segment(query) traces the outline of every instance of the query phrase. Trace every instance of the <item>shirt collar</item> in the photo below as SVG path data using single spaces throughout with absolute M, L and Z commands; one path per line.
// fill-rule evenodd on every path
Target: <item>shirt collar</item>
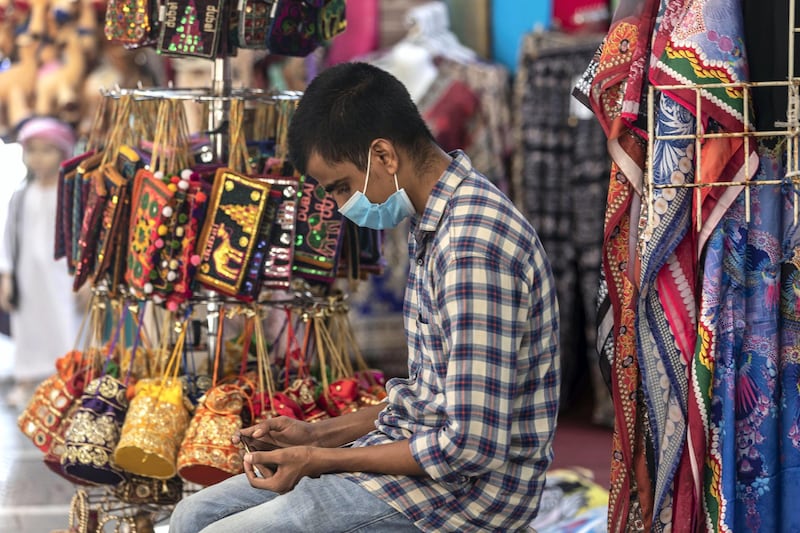
M 460 149 L 449 153 L 452 159 L 448 167 L 440 177 L 431 191 L 422 214 L 418 219 L 416 225 L 416 231 L 425 232 L 432 232 L 436 230 L 444 214 L 446 206 L 456 189 L 467 175 L 471 173 L 473 169 L 471 162 L 467 155 Z

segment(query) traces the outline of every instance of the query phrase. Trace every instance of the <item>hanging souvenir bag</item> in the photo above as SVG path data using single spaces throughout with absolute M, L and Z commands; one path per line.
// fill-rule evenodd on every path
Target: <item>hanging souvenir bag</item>
M 238 46 L 243 48 L 262 49 L 266 49 L 267 45 L 267 40 L 271 20 L 270 15 L 275 0 L 241 0 L 241 9 L 239 15 L 237 31 L 238 31 Z
M 154 292 L 152 279 L 158 276 L 154 251 L 164 246 L 164 241 L 160 239 L 159 228 L 165 225 L 171 214 L 173 193 L 162 179 L 158 179 L 150 170 L 141 169 L 136 173 L 132 198 L 129 231 L 127 258 L 124 280 L 134 296 L 140 299 L 148 298 Z
M 206 185 L 197 173 L 192 172 L 185 181 L 188 185 L 180 210 L 174 216 L 174 223 L 170 234 L 171 238 L 169 247 L 172 256 L 167 259 L 167 270 L 164 276 L 169 284 L 169 292 L 167 296 L 168 306 L 171 310 L 191 298 L 195 289 L 194 279 L 197 267 L 200 263 L 200 257 L 196 254 L 197 238 L 205 217 L 208 197 Z
M 286 307 L 286 347 L 284 361 L 284 392 L 299 405 L 303 414 L 303 420 L 310 422 L 315 422 L 331 417 L 317 403 L 315 394 L 318 384 L 313 378 L 307 363 L 306 356 L 309 352 L 311 343 L 312 331 L 310 315 L 305 311 L 301 316 L 305 325 L 302 348 L 299 344 L 292 321 L 291 310 Z
M 245 276 L 237 296 L 240 300 L 249 302 L 258 299 L 261 290 L 267 263 L 270 257 L 272 233 L 281 207 L 284 201 L 285 195 L 290 190 L 296 195 L 296 182 L 269 176 L 256 176 L 255 180 L 268 185 L 269 190 L 261 219 L 255 239 L 255 244 L 245 267 Z M 244 101 L 238 100 L 231 103 L 231 143 L 229 153 L 229 167 L 249 175 L 253 172 L 253 168 L 244 133 Z
M 107 4 L 104 28 L 104 35 L 108 40 L 125 45 L 129 48 L 135 48 L 152 42 L 153 34 L 158 18 L 154 10 L 158 3 L 147 0 L 109 0 Z
M 81 325 L 74 348 L 56 361 L 56 373 L 43 381 L 35 390 L 31 400 L 18 418 L 17 424 L 20 429 L 33 443 L 39 449 L 46 454 L 54 447 L 60 446 L 59 453 L 63 448 L 63 436 L 69 421 L 67 413 L 82 393 L 86 380 L 92 378 L 87 373 L 89 358 L 88 350 L 79 351 L 77 347 L 83 335 L 87 321 L 92 322 L 99 319 L 102 313 L 98 303 L 93 299 Z
M 78 248 L 78 239 L 83 218 L 85 198 L 88 194 L 89 174 L 100 165 L 103 157 L 102 152 L 103 142 L 108 132 L 116 107 L 116 101 L 108 97 L 104 97 L 98 105 L 86 145 L 86 153 L 76 157 L 77 164 L 73 170 L 68 170 L 72 165 L 67 163 L 63 177 L 59 182 L 56 230 L 56 242 L 57 254 L 61 253 L 59 239 L 63 240 L 64 255 L 66 256 L 69 274 L 73 274 Z
M 270 130 L 275 138 L 275 155 L 264 165 L 263 174 L 258 178 L 270 184 L 270 207 L 271 225 L 262 269 L 261 286 L 267 289 L 285 290 L 290 288 L 292 275 L 296 221 L 298 206 L 299 177 L 294 175 L 293 171 L 283 172 L 288 152 L 286 145 L 288 141 L 288 123 L 295 104 L 289 102 L 256 108 L 256 121 L 259 131 L 254 133 L 257 139 L 268 138 Z
M 86 376 L 78 370 L 82 362 L 82 353 L 74 350 L 60 358 L 56 365 L 58 369 L 57 373 L 44 380 L 36 389 L 31 400 L 18 418 L 17 423 L 22 432 L 32 441 L 35 446 L 46 454 L 55 443 L 54 440 L 63 435 L 60 429 L 71 406 L 81 394 Z
M 129 95 L 123 95 L 118 106 L 120 115 L 111 132 L 104 159 L 105 163 L 102 167 L 103 183 L 109 195 L 103 213 L 98 237 L 97 258 L 93 278 L 94 284 L 106 277 L 111 295 L 115 294 L 123 280 L 127 255 L 128 231 L 130 215 L 131 191 L 136 173 L 144 166 L 144 161 L 135 148 L 155 127 L 153 102 L 149 100 L 135 100 Z
M 61 163 L 59 167 L 59 175 L 57 187 L 57 197 L 56 224 L 54 248 L 54 259 L 57 260 L 67 256 L 67 250 L 69 249 L 70 255 L 69 262 L 71 258 L 71 245 L 70 241 L 71 229 L 71 224 L 66 223 L 71 214 L 71 208 L 73 201 L 75 178 L 79 164 L 94 154 L 94 150 L 91 150 L 67 160 Z M 68 204 L 70 208 L 68 211 L 64 207 Z
M 161 211 L 162 220 L 156 228 L 156 236 L 148 253 L 152 258 L 154 269 L 149 273 L 153 296 L 167 300 L 169 309 L 174 310 L 191 295 L 191 275 L 198 261 L 194 256 L 199 212 L 205 206 L 205 194 L 198 175 L 189 168 L 192 163 L 187 120 L 183 103 L 176 100 L 163 103 L 159 111 L 159 124 L 153 146 L 151 168 L 156 170 L 156 177 L 161 177 L 172 195 L 172 200 Z
M 178 379 L 180 355 L 186 338 L 189 315 L 175 325 L 177 337 L 174 348 L 159 378 L 141 380 L 136 384 L 134 396 L 131 401 L 119 441 L 114 454 L 114 460 L 119 467 L 133 474 L 161 479 L 168 479 L 176 475 L 176 458 L 179 447 L 189 423 L 189 413 L 184 403 L 182 382 Z M 169 321 L 173 315 L 167 312 L 164 325 L 165 337 L 162 347 L 162 354 L 168 342 L 169 334 Z
M 151 101 L 146 100 L 140 101 L 132 100 L 127 95 L 122 97 L 120 105 L 123 109 L 129 107 L 129 119 L 116 123 L 112 132 L 108 150 L 116 150 L 115 154 L 109 151 L 111 161 L 102 166 L 103 183 L 108 193 L 108 200 L 103 211 L 98 237 L 97 256 L 93 279 L 94 284 L 106 277 L 111 294 L 115 294 L 123 279 L 127 255 L 128 231 L 130 216 L 131 192 L 136 174 L 144 165 L 144 161 L 134 147 L 143 139 L 146 133 L 153 130 L 154 122 L 151 118 Z
M 311 2 L 318 4 L 316 31 L 318 40 L 323 44 L 329 42 L 335 37 L 345 31 L 347 27 L 346 12 L 346 0 L 315 0 Z
M 164 16 L 157 45 L 158 52 L 163 55 L 177 57 L 195 57 L 213 59 L 219 54 L 223 33 L 227 33 L 227 29 L 224 24 L 225 17 L 224 12 L 225 4 L 224 0 L 174 0 L 166 3 Z
M 274 54 L 303 57 L 311 53 L 321 44 L 317 30 L 318 16 L 318 8 L 303 0 L 276 0 L 272 7 L 270 16 L 271 20 L 267 42 L 268 49 Z
M 113 362 L 114 355 L 127 314 L 127 306 L 122 305 L 112 341 L 108 344 L 108 350 L 102 374 L 88 383 L 80 399 L 80 406 L 75 413 L 65 435 L 65 450 L 61 459 L 64 472 L 73 477 L 100 485 L 115 485 L 123 481 L 123 474 L 113 461 L 112 454 L 118 442 L 120 431 L 127 409 L 126 385 L 115 377 L 111 371 L 112 365 L 118 372 L 118 368 Z
M 89 172 L 83 178 L 89 182 L 85 202 L 81 199 L 82 216 L 75 257 L 75 269 L 73 288 L 76 292 L 97 268 L 97 256 L 101 235 L 110 236 L 109 232 L 104 230 L 104 217 L 109 217 L 109 227 L 119 204 L 119 196 L 125 192 L 124 185 L 125 179 L 112 167 L 120 147 L 125 143 L 134 142 L 130 126 L 133 107 L 133 98 L 129 95 L 122 95 L 116 109 L 113 127 L 97 168 Z M 117 198 L 117 203 L 113 202 L 112 198 Z
M 138 298 L 152 297 L 158 301 L 165 299 L 176 280 L 169 272 L 179 259 L 181 238 L 175 234 L 188 187 L 189 175 L 182 172 L 189 166 L 188 137 L 185 114 L 182 102 L 175 100 L 165 100 L 159 103 L 153 148 L 149 169 L 139 169 L 134 179 L 130 218 L 126 268 L 124 278 L 131 291 Z
M 224 294 L 235 297 L 239 295 L 247 274 L 247 269 L 259 234 L 259 230 L 269 194 L 269 185 L 226 168 L 222 168 L 217 171 L 209 203 L 208 211 L 198 244 L 197 252 L 200 257 L 200 263 L 196 276 L 197 281 Z
M 298 198 L 295 214 L 295 234 L 291 260 L 292 264 L 292 275 L 307 280 L 330 285 L 335 279 L 343 231 L 342 216 L 338 210 L 335 201 L 315 179 L 305 175 L 299 182 Z M 277 103 L 279 112 L 278 116 L 276 152 L 275 158 L 267 164 L 267 176 L 275 175 L 277 170 L 283 167 L 288 157 L 288 148 L 285 141 L 292 115 L 297 106 L 295 101 L 282 100 Z M 288 234 L 282 232 L 281 235 L 285 241 Z
M 75 258 L 75 269 L 73 281 L 73 290 L 78 291 L 89 277 L 95 265 L 95 257 L 98 237 L 101 226 L 103 212 L 108 198 L 108 192 L 103 181 L 102 173 L 96 170 L 89 173 L 89 190 L 77 242 L 78 246 Z
M 243 472 L 242 462 L 238 447 L 232 443 L 231 438 L 242 426 L 242 410 L 249 397 L 244 380 L 244 373 L 249 345 L 249 339 L 252 334 L 252 326 L 244 328 L 245 344 L 243 351 L 239 377 L 233 382 L 218 382 L 223 328 L 220 322 L 217 340 L 212 382 L 212 386 L 201 398 L 181 445 L 177 461 L 178 473 L 184 480 L 206 486 L 218 483 L 232 476 Z
M 137 505 L 174 505 L 183 497 L 183 480 L 177 475 L 165 480 L 142 476 L 123 471 L 124 481 L 113 487 L 113 494 L 119 500 L 128 504 Z M 134 387 L 134 383 L 139 379 L 149 375 L 148 362 L 148 349 L 138 345 L 146 340 L 142 330 L 145 307 L 141 306 L 137 320 L 137 329 L 133 344 L 128 361 L 121 364 L 121 369 L 125 374 L 125 386 Z
M 293 275 L 307 280 L 330 284 L 336 279 L 342 232 L 342 217 L 333 199 L 318 182 L 309 176 L 305 176 L 301 185 L 302 192 L 296 217 L 296 231 L 293 264 Z
M 89 354 L 98 353 L 91 347 L 91 336 L 87 335 L 86 344 L 82 347 L 82 351 L 78 351 L 76 341 L 76 348 L 71 352 L 82 359 L 80 367 L 71 379 L 72 383 L 79 383 L 80 387 L 76 387 L 77 395 L 64 415 L 61 423 L 53 436 L 51 445 L 43 459 L 44 464 L 54 473 L 77 485 L 90 485 L 88 481 L 74 477 L 63 470 L 62 459 L 66 449 L 65 443 L 66 433 L 72 422 L 74 415 L 81 406 L 81 398 L 85 383 L 89 382 L 94 374 L 93 370 L 96 362 L 94 356 Z M 78 337 L 79 340 L 88 322 L 90 331 L 97 331 L 97 324 L 103 323 L 106 318 L 106 302 L 98 299 L 96 303 L 90 303 L 90 311 L 84 316 Z M 63 358 L 56 363 L 60 370 L 65 362 Z

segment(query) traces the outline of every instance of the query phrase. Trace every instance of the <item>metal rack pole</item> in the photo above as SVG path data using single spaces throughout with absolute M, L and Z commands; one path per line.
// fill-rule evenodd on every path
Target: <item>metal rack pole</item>
M 231 92 L 232 82 L 230 60 L 226 57 L 214 59 L 212 94 L 213 98 L 209 104 L 208 129 L 215 157 L 218 162 L 223 161 L 227 150 L 229 135 L 229 120 L 230 102 L 228 98 Z M 207 290 L 206 299 L 208 337 L 207 342 L 209 357 L 214 357 L 217 350 L 217 333 L 220 326 L 220 296 L 215 291 Z

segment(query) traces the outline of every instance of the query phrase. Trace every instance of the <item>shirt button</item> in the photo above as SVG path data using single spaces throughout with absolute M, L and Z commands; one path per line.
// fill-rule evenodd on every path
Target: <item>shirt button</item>
M 423 259 L 419 258 L 418 260 L 417 258 L 417 264 L 420 266 L 422 266 L 424 263 Z

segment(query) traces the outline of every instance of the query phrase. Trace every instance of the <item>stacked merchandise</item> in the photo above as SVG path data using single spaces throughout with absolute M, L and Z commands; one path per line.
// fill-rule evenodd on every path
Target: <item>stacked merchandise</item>
M 17 423 L 42 452 L 51 470 L 88 490 L 76 496 L 73 518 L 98 527 L 114 519 L 130 524 L 159 517 L 193 487 L 212 484 L 243 471 L 239 451 L 229 440 L 236 429 L 279 414 L 313 422 L 380 402 L 384 395 L 382 373 L 368 369 L 355 341 L 344 296 L 334 286 L 338 277 L 358 280 L 381 270 L 380 236 L 376 231 L 359 229 L 342 219 L 332 198 L 312 178 L 298 175 L 287 160 L 286 136 L 299 95 L 243 91 L 214 94 L 209 90 L 122 90 L 107 94 L 98 110 L 86 152 L 61 164 L 54 257 L 66 257 L 76 290 L 89 283 L 94 294 L 74 349 L 59 359 L 54 376 L 42 383 Z M 343 2 L 311 2 L 299 13 L 290 2 L 246 2 L 242 13 L 225 12 L 229 3 L 189 1 L 178 16 L 189 23 L 173 26 L 172 11 L 157 25 L 146 3 L 109 2 L 106 29 L 108 36 L 137 47 L 153 40 L 164 53 L 225 55 L 223 43 L 206 34 L 225 35 L 235 13 L 241 15 L 239 39 L 252 38 L 252 45 L 278 47 L 278 40 L 300 55 L 323 42 L 315 27 L 330 37 L 343 25 Z M 227 120 L 209 136 L 189 132 L 183 102 L 192 99 L 225 106 Z M 281 34 L 279 22 L 266 34 L 260 21 L 248 17 L 253 10 L 270 20 L 316 20 L 311 34 Z M 197 366 L 196 348 L 204 343 L 209 347 L 207 370 Z M 195 326 L 203 315 L 210 321 L 207 342 Z

